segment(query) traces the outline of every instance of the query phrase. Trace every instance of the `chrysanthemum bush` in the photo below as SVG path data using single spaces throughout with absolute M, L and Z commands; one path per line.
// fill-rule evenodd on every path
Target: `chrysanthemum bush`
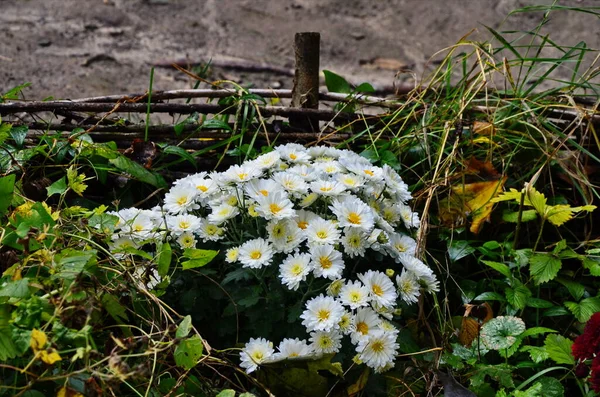
M 416 241 L 412 238 L 420 225 L 419 217 L 408 205 L 411 195 L 407 186 L 395 170 L 386 165 L 378 167 L 354 152 L 327 147 L 306 147 L 296 144 L 287 144 L 221 172 L 194 174 L 178 180 L 166 194 L 163 205 L 150 210 L 124 209 L 116 213 L 120 220 L 113 241 L 113 251 L 138 248 L 154 241 L 171 241 L 184 252 L 215 245 L 224 253 L 222 265 L 247 269 L 267 283 L 280 283 L 283 289 L 304 305 L 297 319 L 305 329 L 305 338 L 284 338 L 275 349 L 268 335 L 254 335 L 241 351 L 241 365 L 249 374 L 263 364 L 294 357 L 310 358 L 337 352 L 349 342 L 356 355 L 353 359 L 381 372 L 393 367 L 398 351 L 396 319 L 399 302 L 415 303 L 422 291 L 438 291 L 438 283 L 432 270 L 416 257 Z M 152 273 L 150 286 L 163 280 L 158 273 Z

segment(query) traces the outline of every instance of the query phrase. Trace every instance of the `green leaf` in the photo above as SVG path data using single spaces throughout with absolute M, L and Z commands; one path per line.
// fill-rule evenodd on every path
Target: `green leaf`
M 483 263 L 488 266 L 497 271 L 503 275 L 508 278 L 511 278 L 512 274 L 509 268 L 506 264 L 501 263 L 492 261 L 482 260 L 482 264 Z
M 339 75 L 328 70 L 323 70 L 326 85 L 329 92 L 333 92 L 349 94 L 353 91 L 350 85 L 344 78 Z
M 203 353 L 203 341 L 197 334 L 187 339 L 182 340 L 178 345 L 175 350 L 174 355 L 176 364 L 180 366 L 186 370 L 190 370 L 197 364 Z
M 192 328 L 192 319 L 190 315 L 186 315 L 179 325 L 176 332 L 176 337 L 179 338 L 183 338 L 189 335 L 189 333 Z
M 67 178 L 68 177 L 64 176 L 45 189 L 48 191 L 48 197 L 49 197 L 56 194 L 62 194 L 67 191 Z
M 518 217 L 519 211 L 512 212 L 514 211 L 505 210 L 502 215 L 502 219 L 507 222 L 516 223 L 518 222 Z M 533 210 L 523 210 L 521 214 L 521 222 L 528 222 L 537 219 L 537 211 Z
M 11 281 L 7 282 L 4 286 L 0 287 L 0 297 L 7 297 L 19 299 L 30 297 L 31 293 L 29 289 L 29 278 L 25 278 L 15 281 Z
M 401 164 L 399 160 L 397 155 L 393 152 L 389 150 L 384 150 L 384 151 L 380 153 L 380 160 L 382 164 L 386 164 L 390 166 L 392 168 L 397 171 L 401 169 Z
M 194 157 L 184 149 L 178 146 L 168 145 L 163 148 L 163 153 L 166 154 L 170 154 L 175 155 L 190 162 L 192 165 L 196 166 L 196 161 Z
M 575 281 L 561 278 L 557 278 L 554 280 L 566 287 L 569 292 L 573 297 L 574 299 L 579 300 L 582 298 L 585 292 L 585 287 L 581 284 Z
M 26 126 L 15 126 L 17 127 L 12 127 L 9 133 L 13 140 L 14 140 L 17 147 L 21 148 L 23 145 L 28 132 L 28 127 Z
M 12 339 L 12 334 L 8 328 L 0 329 L 0 361 L 5 362 L 6 360 L 15 358 L 17 355 L 17 349 Z
M 74 192 L 80 196 L 82 196 L 84 191 L 89 187 L 84 182 L 86 178 L 84 174 L 79 174 L 76 169 L 74 164 L 67 169 L 67 177 L 68 187 Z
M 505 297 L 498 293 L 489 291 L 491 292 L 485 292 L 475 297 L 473 300 L 480 301 L 499 301 L 503 302 L 506 301 Z
M 558 364 L 575 364 L 575 360 L 571 353 L 571 348 L 573 341 L 562 336 L 557 334 L 551 334 L 546 337 L 544 344 L 545 349 L 549 356 L 549 358 L 556 362 Z
M 117 323 L 121 323 L 127 320 L 128 318 L 127 314 L 126 309 L 113 294 L 104 294 L 101 300 L 105 309 L 113 318 Z
M 461 240 L 454 240 L 448 243 L 448 254 L 451 262 L 455 262 L 462 258 L 466 257 L 475 251 L 475 248 L 470 245 L 467 241 Z
M 4 94 L 0 95 L 0 102 L 1 102 L 8 100 L 13 100 L 18 99 L 19 95 L 20 92 L 24 89 L 32 85 L 28 82 L 26 83 L 22 84 L 15 87 L 11 89 Z
M 5 214 L 12 202 L 14 190 L 15 178 L 15 174 L 11 174 L 0 178 L 0 216 L 3 216 Z
M 561 260 L 555 256 L 549 253 L 545 253 L 541 254 L 535 254 L 530 257 L 530 271 L 532 276 L 537 284 L 544 283 L 554 279 L 562 266 Z
M 542 392 L 541 396 L 546 397 L 564 397 L 564 388 L 560 380 L 555 378 L 545 376 L 540 378 L 535 382 L 541 384 L 542 388 Z
M 55 258 L 57 262 L 58 272 L 53 277 L 70 280 L 74 280 L 79 274 L 83 272 L 86 266 L 97 254 L 97 250 L 80 251 L 68 248 L 58 253 Z
M 114 215 L 104 213 L 98 214 L 94 213 L 88 220 L 88 224 L 89 226 L 97 229 L 101 232 L 108 235 L 113 233 L 117 224 L 119 218 Z
M 115 166 L 119 170 L 124 172 L 143 182 L 159 188 L 167 188 L 167 185 L 163 178 L 159 175 L 151 172 L 146 169 L 141 165 L 133 161 L 128 158 L 121 155 L 121 156 L 109 160 L 110 163 Z
M 372 93 L 376 92 L 376 91 L 372 85 L 368 83 L 365 82 L 360 84 L 355 88 L 355 92 L 362 93 Z
M 161 277 L 165 277 L 168 273 L 172 259 L 172 248 L 168 242 L 164 242 L 160 247 L 160 251 L 158 257 L 157 263 L 158 267 L 157 269 L 158 273 Z
M 596 258 L 585 257 L 582 262 L 582 264 L 585 268 L 589 270 L 591 275 L 596 277 L 600 277 L 600 261 Z
M 232 389 L 226 389 L 224 390 L 223 390 L 216 395 L 216 397 L 235 397 L 236 392 Z
M 565 305 L 577 319 L 579 322 L 586 323 L 590 319 L 593 314 L 600 311 L 600 297 L 591 297 L 582 300 L 578 303 L 565 301 Z
M 205 120 L 202 124 L 200 128 L 203 129 L 223 129 L 231 132 L 232 130 L 230 126 L 225 122 L 221 120 L 212 118 L 214 119 L 211 119 Z
M 514 289 L 509 287 L 505 289 L 505 295 L 508 303 L 514 307 L 518 309 L 524 309 L 526 306 L 528 300 L 532 294 L 530 290 L 526 286 L 521 285 L 514 288 Z
M 181 263 L 184 270 L 200 267 L 204 266 L 212 261 L 216 257 L 219 252 L 214 250 L 192 249 L 185 249 L 183 256 L 190 259 Z
M 521 347 L 520 351 L 527 352 L 529 353 L 531 360 L 535 363 L 539 363 L 549 358 L 549 355 L 544 346 L 539 347 L 537 346 L 531 346 L 528 345 Z
M 567 315 L 569 315 L 570 314 L 568 310 L 565 308 L 561 306 L 556 306 L 546 310 L 543 312 L 543 316 L 548 317 Z
M 541 308 L 549 308 L 554 306 L 554 304 L 553 303 L 543 299 L 530 297 L 527 301 L 526 305 L 528 306 L 526 307 Z
M 12 125 L 7 123 L 1 123 L 1 117 L 0 119 L 0 145 L 4 143 L 8 138 L 10 129 L 12 128 Z M 0 103 L 2 102 L 0 97 Z
M 533 336 L 546 333 L 555 333 L 558 331 L 549 328 L 543 327 L 533 327 L 526 330 L 518 337 L 523 338 L 530 336 Z

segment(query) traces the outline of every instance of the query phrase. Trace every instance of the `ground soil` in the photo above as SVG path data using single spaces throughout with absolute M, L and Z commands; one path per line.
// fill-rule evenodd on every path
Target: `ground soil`
M 471 32 L 469 40 L 483 40 L 491 38 L 484 25 L 503 30 L 532 30 L 542 18 L 541 12 L 519 13 L 506 18 L 510 11 L 522 6 L 553 2 L 548 0 L 292 0 L 0 0 L 0 93 L 24 82 L 33 83 L 25 92 L 27 99 L 70 98 L 145 91 L 148 85 L 151 66 L 182 60 L 197 63 L 213 60 L 216 66 L 211 69 L 211 79 L 225 78 L 261 88 L 291 88 L 293 78 L 288 72 L 294 64 L 293 42 L 294 32 L 317 31 L 322 35 L 321 68 L 332 70 L 357 83 L 368 80 L 378 89 L 403 81 L 411 82 L 412 73 L 419 78 L 436 64 L 431 58 L 439 51 L 458 42 L 462 37 Z M 557 44 L 572 45 L 584 40 L 590 48 L 600 48 L 598 17 L 591 15 L 563 11 L 552 13 L 552 19 L 544 30 Z M 182 73 L 166 67 L 156 67 L 154 88 L 159 90 L 189 88 L 194 83 Z M 284 70 L 257 73 L 239 70 L 226 65 L 240 62 L 274 66 Z M 599 5 L 595 0 L 564 0 L 560 5 L 581 6 Z M 406 71 L 397 77 L 398 70 Z

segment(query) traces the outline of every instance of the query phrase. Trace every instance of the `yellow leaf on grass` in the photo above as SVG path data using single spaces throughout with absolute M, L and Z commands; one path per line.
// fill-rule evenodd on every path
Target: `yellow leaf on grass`
M 483 222 L 489 220 L 494 203 L 492 199 L 502 192 L 503 187 L 507 177 L 496 180 L 463 184 L 452 186 L 449 199 L 440 206 L 440 219 L 446 224 L 456 225 L 461 223 L 461 219 L 471 216 L 471 222 L 470 231 L 475 234 L 479 233 Z
M 45 350 L 40 351 L 39 354 L 40 359 L 45 363 L 51 365 L 58 361 L 61 361 L 62 359 L 59 354 L 55 349 L 50 349 L 49 351 Z
M 84 395 L 64 386 L 62 387 L 61 387 L 57 393 L 56 397 L 84 397 Z
M 31 334 L 30 345 L 33 350 L 37 352 L 38 351 L 44 349 L 44 348 L 47 343 L 47 338 L 46 334 L 42 331 L 35 329 L 33 329 Z

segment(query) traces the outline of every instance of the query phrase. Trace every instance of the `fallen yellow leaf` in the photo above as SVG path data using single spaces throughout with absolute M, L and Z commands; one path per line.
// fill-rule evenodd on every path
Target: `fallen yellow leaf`
M 33 350 L 37 352 L 38 351 L 44 349 L 44 348 L 47 343 L 47 338 L 46 334 L 42 331 L 35 329 L 33 329 L 31 334 L 30 345 Z
M 44 350 L 40 350 L 39 355 L 40 359 L 45 363 L 51 365 L 58 361 L 61 361 L 62 359 L 59 354 L 55 349 L 50 349 L 50 351 Z

